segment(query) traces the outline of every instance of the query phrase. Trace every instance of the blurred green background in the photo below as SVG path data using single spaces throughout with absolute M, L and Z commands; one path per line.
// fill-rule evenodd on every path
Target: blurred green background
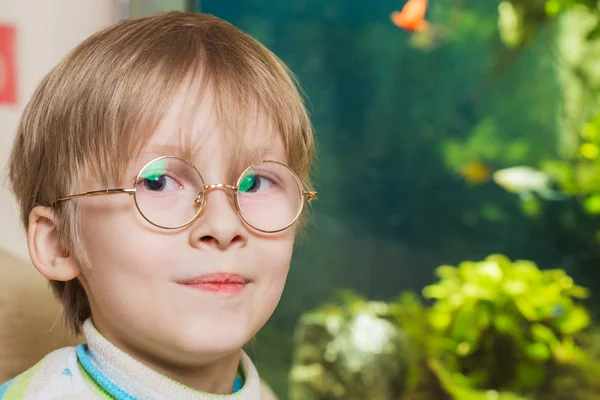
M 390 15 L 403 9 L 405 1 L 295 0 L 204 0 L 188 2 L 188 8 L 217 15 L 251 34 L 281 57 L 298 76 L 305 90 L 316 131 L 319 151 L 315 179 L 320 198 L 312 208 L 313 222 L 298 245 L 286 289 L 275 315 L 248 348 L 264 378 L 282 399 L 580 399 L 600 398 L 599 335 L 594 325 L 600 312 L 600 167 L 599 163 L 600 125 L 600 47 L 597 3 L 590 0 L 430 0 L 426 11 L 427 29 L 416 32 L 394 23 Z M 397 333 L 388 350 L 362 351 L 362 367 L 353 370 L 344 352 L 356 350 L 356 339 L 348 340 L 337 353 L 330 349 L 345 332 L 359 333 L 355 324 L 359 315 L 391 323 Z M 366 325 L 366 343 L 382 342 L 375 325 Z M 384 365 L 376 378 L 364 377 L 363 370 Z

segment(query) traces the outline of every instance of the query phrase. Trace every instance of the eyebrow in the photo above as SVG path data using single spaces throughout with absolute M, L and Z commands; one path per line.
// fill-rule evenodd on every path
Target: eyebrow
M 237 154 L 240 158 L 254 162 L 264 160 L 274 160 L 283 162 L 287 160 L 287 157 L 285 151 L 277 150 L 270 148 L 257 148 L 245 149 L 241 151 Z
M 164 156 L 173 156 L 188 160 L 187 152 L 180 146 L 165 144 L 155 145 L 140 150 L 130 162 L 127 179 L 135 181 L 136 176 L 145 165 L 156 158 Z
M 167 144 L 162 144 L 151 146 L 141 151 L 139 155 L 136 160 L 138 160 L 146 156 L 174 156 L 188 160 L 192 152 L 183 148 L 182 146 L 171 145 Z

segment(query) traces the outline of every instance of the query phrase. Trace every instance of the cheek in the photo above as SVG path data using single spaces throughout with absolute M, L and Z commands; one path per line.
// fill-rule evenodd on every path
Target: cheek
M 122 200 L 130 200 L 130 204 L 109 204 L 105 206 L 83 208 L 81 213 L 83 239 L 89 261 L 92 267 L 84 275 L 91 286 L 91 291 L 106 293 L 126 285 L 131 287 L 137 284 L 149 285 L 153 279 L 161 278 L 167 271 L 162 266 L 169 263 L 169 256 L 170 238 L 161 235 L 143 226 L 143 222 L 136 210 L 132 199 L 126 198 Z
M 269 279 L 267 280 L 276 281 L 285 280 L 288 273 L 292 255 L 295 237 L 292 231 L 283 235 L 270 238 L 266 238 L 262 240 L 259 246 L 256 246 L 256 251 L 260 256 L 259 269 L 260 276 Z
M 266 313 L 261 319 L 266 321 L 277 305 L 279 301 L 283 291 L 289 270 L 292 255 L 294 240 L 294 236 L 290 235 L 274 243 L 267 241 L 258 250 L 260 255 L 259 268 L 258 272 L 260 281 L 259 290 L 257 294 Z

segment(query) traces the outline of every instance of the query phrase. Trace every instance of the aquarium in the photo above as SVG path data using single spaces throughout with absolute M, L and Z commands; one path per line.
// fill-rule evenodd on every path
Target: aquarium
M 600 397 L 600 332 L 596 326 L 600 309 L 600 110 L 597 105 L 600 92 L 600 30 L 596 2 L 581 0 L 440 0 L 378 1 L 304 0 L 285 2 L 271 0 L 190 2 L 193 9 L 217 15 L 244 29 L 280 56 L 299 77 L 317 134 L 318 160 L 313 173 L 319 196 L 310 209 L 311 221 L 299 241 L 285 292 L 274 317 L 247 347 L 261 373 L 281 399 L 590 399 Z

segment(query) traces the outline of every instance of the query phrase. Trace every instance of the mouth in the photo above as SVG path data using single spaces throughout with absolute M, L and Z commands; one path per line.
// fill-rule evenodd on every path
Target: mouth
M 224 273 L 217 273 L 213 274 L 208 274 L 186 280 L 179 281 L 176 283 L 194 289 L 198 289 L 203 291 L 215 293 L 232 294 L 236 294 L 242 291 L 251 281 L 247 278 L 238 274 Z

